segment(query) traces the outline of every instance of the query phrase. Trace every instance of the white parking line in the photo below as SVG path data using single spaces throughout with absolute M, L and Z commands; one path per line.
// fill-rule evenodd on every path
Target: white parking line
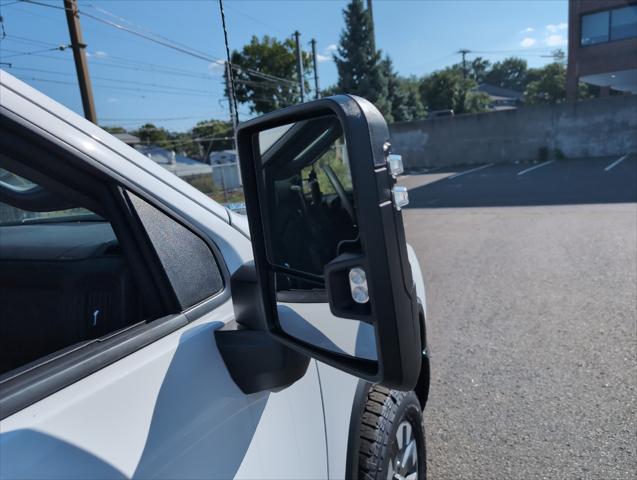
M 517 173 L 518 177 L 519 175 L 523 175 L 529 172 L 542 167 L 550 164 L 554 162 L 554 160 L 549 160 L 538 165 L 528 168 Z
M 492 162 L 491 164 L 484 165 L 468 170 L 460 172 L 459 172 L 448 177 L 446 178 L 450 179 L 454 179 L 463 175 L 467 174 L 493 166 Z
M 623 161 L 628 157 L 628 155 L 624 155 L 615 161 L 610 164 L 606 167 L 605 167 L 604 171 L 608 171 L 610 170 L 619 164 Z

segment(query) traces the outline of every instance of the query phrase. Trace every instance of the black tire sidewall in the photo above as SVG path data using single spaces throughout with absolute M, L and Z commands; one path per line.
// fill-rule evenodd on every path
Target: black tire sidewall
M 393 417 L 382 456 L 383 467 L 379 479 L 386 479 L 391 456 L 397 451 L 397 444 L 396 433 L 400 424 L 406 420 L 410 423 L 417 446 L 418 458 L 418 476 L 419 480 L 424 480 L 426 477 L 426 453 L 423 418 L 421 407 L 417 397 L 414 392 L 391 392 L 403 397 L 399 403 L 394 408 Z
M 358 473 L 354 476 L 361 480 L 386 480 L 391 458 L 398 450 L 396 435 L 398 428 L 403 421 L 408 421 L 412 428 L 412 433 L 415 439 L 418 457 L 418 480 L 426 480 L 426 446 L 424 434 L 423 412 L 416 393 L 412 391 L 406 392 L 391 390 L 379 385 L 369 387 L 366 396 L 366 400 L 359 426 Z

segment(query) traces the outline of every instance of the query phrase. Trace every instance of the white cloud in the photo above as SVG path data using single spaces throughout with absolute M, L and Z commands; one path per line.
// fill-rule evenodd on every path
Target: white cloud
M 537 42 L 537 40 L 533 38 L 529 37 L 525 37 L 520 43 L 520 45 L 524 48 L 528 48 L 536 44 Z
M 119 101 L 119 99 L 115 97 L 110 97 L 107 99 L 107 103 L 118 103 Z
M 568 28 L 568 24 L 563 22 L 562 23 L 556 24 L 550 24 L 545 27 L 546 31 L 550 33 L 555 33 L 562 30 L 566 30 Z
M 225 62 L 222 60 L 217 60 L 213 62 L 211 62 L 208 66 L 208 72 L 211 74 L 221 74 L 224 72 L 225 68 Z
M 317 53 L 317 61 L 320 63 L 331 61 L 332 61 L 333 57 L 333 54 L 338 50 L 338 46 L 335 44 L 329 44 L 328 46 L 324 48 L 322 53 Z
M 95 50 L 94 55 L 99 58 L 103 58 L 108 56 L 107 52 L 103 51 L 96 51 Z
M 567 40 L 564 36 L 557 34 L 553 35 L 549 35 L 545 40 L 546 45 L 549 46 L 553 47 L 560 46 L 566 46 L 567 44 Z
M 534 32 L 536 30 L 532 27 L 527 27 L 519 32 L 521 33 L 521 34 Z

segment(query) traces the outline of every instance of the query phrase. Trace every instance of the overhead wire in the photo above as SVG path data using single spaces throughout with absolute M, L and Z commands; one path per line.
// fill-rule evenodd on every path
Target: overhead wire
M 25 42 L 31 44 L 36 45 L 53 47 L 59 45 L 51 42 L 47 42 L 39 40 L 26 37 L 19 36 L 12 34 L 6 34 L 1 40 L 8 41 Z
M 83 10 L 78 10 L 78 13 L 94 20 L 145 39 L 154 42 L 163 46 L 211 63 L 223 61 L 224 65 L 226 61 L 195 49 L 188 46 L 181 46 L 180 44 L 159 34 L 152 32 L 148 34 L 94 15 Z M 286 79 L 230 63 L 231 67 L 255 76 L 271 81 L 285 83 L 296 87 L 296 82 Z M 40 2 L 36 0 L 20 0 L 24 3 L 36 5 L 62 10 L 67 8 Z
M 168 90 L 146 89 L 131 87 L 124 87 L 94 83 L 93 86 L 99 88 L 120 91 L 128 91 L 139 92 L 143 94 L 150 93 L 159 93 L 169 95 L 179 95 L 199 97 L 207 97 L 216 96 L 215 94 L 209 93 L 202 93 L 174 90 Z M 32 81 L 48 83 L 52 83 L 74 85 L 78 85 L 74 82 L 68 82 L 60 80 L 36 77 L 21 77 L 22 80 L 27 81 Z
M 168 38 L 91 4 L 84 5 L 103 14 L 117 19 L 120 23 L 115 22 L 83 10 L 77 12 L 86 17 L 115 29 L 131 34 L 198 59 L 211 63 L 223 64 L 227 62 L 202 51 Z M 99 52 L 92 53 L 88 52 L 91 65 L 105 68 L 126 69 L 136 71 L 149 71 L 157 74 L 209 79 L 209 75 L 161 65 L 110 55 L 99 56 Z M 232 71 L 244 74 L 251 79 L 241 78 L 235 78 L 236 83 L 265 88 L 277 88 L 277 85 L 285 85 L 292 88 L 298 88 L 297 82 L 259 71 L 234 64 L 228 62 Z M 124 81 L 102 77 L 93 77 L 99 80 L 144 85 L 164 89 L 160 90 L 144 89 L 98 84 L 94 87 L 123 91 L 141 92 L 140 98 L 147 98 L 146 93 L 171 95 L 177 93 L 170 90 L 172 86 L 157 84 L 145 84 L 141 82 Z M 73 59 L 44 54 L 48 52 L 61 49 L 53 46 L 51 49 L 28 52 L 14 50 L 15 56 L 36 56 L 41 58 L 68 61 Z M 21 3 L 41 6 L 58 10 L 66 10 L 66 7 L 45 3 L 35 0 L 22 0 L 13 3 Z M 202 96 L 209 96 L 213 94 L 193 89 L 180 89 L 179 93 L 183 95 Z M 76 83 L 44 78 L 30 77 L 31 81 L 74 85 Z M 38 40 L 29 39 L 22 37 L 23 42 L 52 45 Z M 242 109 L 241 113 L 248 116 L 252 116 L 253 112 Z M 265 99 L 270 97 L 264 96 L 252 96 L 252 100 Z M 13 36 L 15 40 L 22 40 L 16 36 Z M 239 109 L 235 108 L 236 114 L 240 113 Z M 50 17 L 42 16 L 50 20 L 54 20 Z M 61 72 L 49 72 L 57 75 Z
M 137 85 L 144 86 L 148 86 L 157 88 L 172 89 L 179 91 L 184 91 L 198 93 L 212 93 L 207 90 L 183 87 L 179 87 L 172 85 L 161 84 L 135 81 L 116 78 L 97 76 L 92 76 L 92 79 Z M 11 70 L 23 71 L 27 71 L 57 75 L 75 77 L 75 73 L 59 72 L 43 69 L 20 67 L 11 66 Z
M 2 57 L 5 59 L 13 58 L 23 56 L 35 55 L 43 53 L 57 50 L 62 51 L 66 50 L 67 48 L 71 48 L 71 45 L 59 45 L 61 46 L 51 48 L 34 51 L 29 52 L 19 51 L 17 53 L 7 56 Z

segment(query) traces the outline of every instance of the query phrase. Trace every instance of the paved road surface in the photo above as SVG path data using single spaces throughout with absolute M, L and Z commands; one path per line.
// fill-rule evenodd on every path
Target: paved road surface
M 427 285 L 429 344 L 432 355 L 433 381 L 426 416 L 430 479 L 634 479 L 636 471 L 637 365 L 637 160 L 629 158 L 606 170 L 615 159 L 578 162 L 554 162 L 518 175 L 533 165 L 492 166 L 452 177 L 476 167 L 403 177 L 400 182 L 410 188 L 411 206 L 405 211 L 407 235 L 421 260 Z

